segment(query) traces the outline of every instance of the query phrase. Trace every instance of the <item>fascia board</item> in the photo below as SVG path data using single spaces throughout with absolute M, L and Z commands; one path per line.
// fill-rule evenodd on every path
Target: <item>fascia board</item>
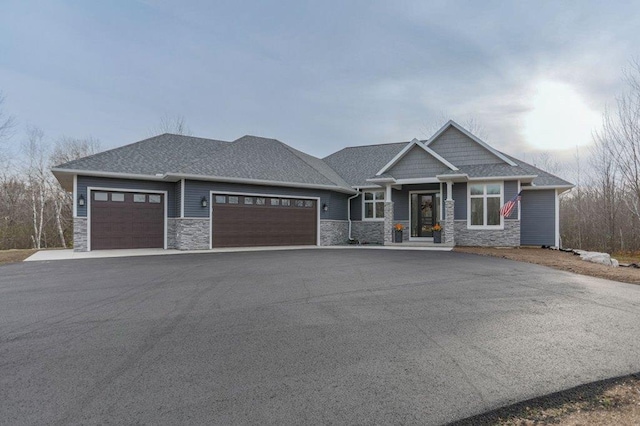
M 418 178 L 402 179 L 398 179 L 397 178 L 396 183 L 400 185 L 409 184 L 433 183 L 438 183 L 441 181 L 436 177 L 432 177 L 430 178 Z
M 275 181 L 243 178 L 234 178 L 215 176 L 193 175 L 172 173 L 168 173 L 165 175 L 180 179 L 184 178 L 186 179 L 206 181 L 212 181 L 230 183 L 252 184 L 266 186 L 278 186 L 299 188 L 312 189 L 318 189 L 327 190 L 349 194 L 353 194 L 357 192 L 353 189 L 329 185 L 311 184 L 292 182 Z
M 419 142 L 417 139 L 414 139 L 404 148 L 391 160 L 381 169 L 376 174 L 377 177 L 385 172 L 398 162 L 409 150 Z

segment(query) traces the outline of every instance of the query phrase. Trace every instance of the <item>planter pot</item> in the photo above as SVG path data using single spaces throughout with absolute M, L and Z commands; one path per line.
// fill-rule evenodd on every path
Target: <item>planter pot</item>
M 442 231 L 433 231 L 433 239 L 434 243 L 441 243 L 442 241 Z
M 400 231 L 394 230 L 394 242 L 397 243 L 402 243 L 403 239 L 403 231 Z

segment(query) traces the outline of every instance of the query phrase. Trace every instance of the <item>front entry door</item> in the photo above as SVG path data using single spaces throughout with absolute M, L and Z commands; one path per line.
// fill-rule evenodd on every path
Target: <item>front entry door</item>
M 415 193 L 411 195 L 411 237 L 433 237 L 432 226 L 439 222 L 439 194 L 431 193 Z

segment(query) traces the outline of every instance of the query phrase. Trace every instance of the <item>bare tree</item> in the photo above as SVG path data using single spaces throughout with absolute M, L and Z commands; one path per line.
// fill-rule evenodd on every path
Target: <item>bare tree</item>
M 153 129 L 151 133 L 154 135 L 158 134 L 167 133 L 177 134 L 182 135 L 186 135 L 188 136 L 192 134 L 186 123 L 184 116 L 178 115 L 172 116 L 165 113 L 160 119 L 158 126 Z
M 602 130 L 595 133 L 595 141 L 604 149 L 608 151 L 619 173 L 623 190 L 625 194 L 624 203 L 636 219 L 640 221 L 640 63 L 635 59 L 624 73 L 625 80 L 628 90 L 617 98 L 615 112 L 608 109 L 604 113 Z
M 0 92 L 0 167 L 4 170 L 8 169 L 9 158 L 8 149 L 3 147 L 5 141 L 11 137 L 14 133 L 16 120 L 14 116 L 9 115 L 3 111 L 2 107 L 5 101 L 5 98 L 2 92 Z
M 49 173 L 46 160 L 46 148 L 44 144 L 44 134 L 41 129 L 33 126 L 27 127 L 27 137 L 23 145 L 26 161 L 24 170 L 31 201 L 31 208 L 33 232 L 31 236 L 33 247 L 39 249 L 42 247 L 42 240 L 45 217 L 45 205 L 47 197 L 47 190 L 49 186 L 47 180 Z
M 100 141 L 92 137 L 84 138 L 75 138 L 63 137 L 56 142 L 53 150 L 49 158 L 49 163 L 51 167 L 65 163 L 83 157 L 97 153 L 100 148 Z M 64 230 L 71 226 L 72 218 L 72 194 L 66 191 L 53 179 L 49 179 L 49 189 L 51 196 L 53 207 L 53 214 L 55 223 L 61 246 L 66 248 L 67 244 Z

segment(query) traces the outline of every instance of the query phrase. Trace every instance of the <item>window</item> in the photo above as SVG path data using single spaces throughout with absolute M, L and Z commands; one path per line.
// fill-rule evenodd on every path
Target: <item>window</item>
M 306 207 L 313 207 L 313 201 L 311 200 L 305 200 L 304 205 Z
M 257 197 L 256 200 L 256 204 L 259 205 L 265 205 L 266 203 L 266 199 L 261 197 Z
M 282 206 L 290 206 L 290 201 L 292 200 L 287 199 L 283 199 L 281 200 L 282 202 Z
M 271 205 L 274 206 L 278 206 L 280 203 L 280 199 L 276 198 L 271 198 L 270 201 Z
M 149 203 L 161 203 L 161 196 L 159 195 L 149 195 Z
M 474 227 L 502 227 L 500 212 L 500 208 L 502 204 L 502 183 L 484 183 L 482 184 L 469 184 L 469 214 L 468 225 Z
M 229 196 L 228 199 L 228 203 L 231 204 L 238 204 L 239 202 L 239 197 L 237 196 Z
M 95 192 L 94 195 L 94 200 L 97 201 L 108 201 L 108 193 L 102 192 Z
M 124 193 L 112 193 L 111 196 L 111 200 L 114 202 L 124 202 Z
M 304 205 L 304 200 L 295 200 L 295 206 L 298 207 L 303 207 Z
M 244 204 L 247 205 L 252 205 L 253 203 L 253 198 L 251 197 L 244 197 Z
M 215 203 L 218 204 L 225 204 L 226 202 L 226 196 L 222 195 L 216 195 L 215 198 Z
M 384 218 L 384 208 L 385 198 L 384 191 L 364 191 L 364 198 L 363 202 L 364 218 L 367 219 L 380 219 Z
M 146 195 L 144 194 L 134 194 L 133 199 L 134 203 L 145 203 L 146 201 Z

